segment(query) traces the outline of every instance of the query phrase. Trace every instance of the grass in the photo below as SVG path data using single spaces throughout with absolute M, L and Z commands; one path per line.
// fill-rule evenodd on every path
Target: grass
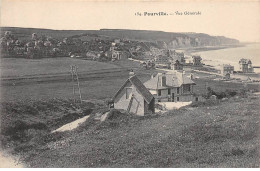
M 1 77 L 15 77 L 38 75 L 47 75 L 51 74 L 70 73 L 70 66 L 73 65 L 77 65 L 79 69 L 78 68 L 78 72 L 93 71 L 103 70 L 108 69 L 114 69 L 119 68 L 118 66 L 111 64 L 94 61 L 76 59 L 67 57 L 60 57 L 58 58 L 34 59 L 12 58 L 2 58 L 1 61 L 0 65 L 1 69 Z
M 53 99 L 46 101 L 33 101 L 7 102 L 1 103 L 1 143 L 3 147 L 7 148 L 12 147 L 15 151 L 26 150 L 24 147 L 27 147 L 29 141 L 41 138 L 38 136 L 47 136 L 51 130 L 53 130 L 65 124 L 91 113 L 95 105 L 91 103 L 86 103 L 80 104 L 76 103 L 72 100 Z
M 10 76 L 8 80 L 1 80 L 1 92 L 0 101 L 4 102 L 24 100 L 37 100 L 41 99 L 46 100 L 54 98 L 73 98 L 71 76 L 69 72 L 70 66 L 72 64 L 77 64 L 79 68 L 79 76 L 82 98 L 86 100 L 93 99 L 100 99 L 111 98 L 121 86 L 129 76 L 129 69 L 133 68 L 141 81 L 145 81 L 149 79 L 150 75 L 153 71 L 147 71 L 139 67 L 140 65 L 137 63 L 129 61 L 119 61 L 106 63 L 68 58 L 52 58 L 48 59 L 37 60 L 27 59 L 2 59 L 1 63 L 2 65 L 2 76 Z M 25 74 L 25 78 L 21 79 Z
M 73 131 L 51 135 L 45 135 L 41 141 L 35 141 L 33 146 L 24 151 L 16 151 L 16 154 L 23 156 L 21 160 L 29 167 L 259 167 L 259 97 L 252 98 L 238 98 L 212 105 L 205 104 L 199 107 L 188 107 L 178 110 L 174 110 L 165 115 L 159 116 L 159 115 L 140 117 L 124 114 L 114 110 L 110 113 L 107 121 L 100 123 L 94 120 L 94 115 L 91 115 L 90 120 Z M 27 144 L 31 144 L 30 140 Z

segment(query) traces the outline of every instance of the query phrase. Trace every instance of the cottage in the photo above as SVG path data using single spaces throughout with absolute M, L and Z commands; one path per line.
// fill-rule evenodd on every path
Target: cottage
M 193 87 L 195 84 L 188 76 L 183 73 L 177 72 L 173 73 L 159 73 L 155 76 L 152 76 L 151 79 L 144 83 L 144 84 L 149 91 L 154 95 L 156 103 L 157 102 L 174 102 L 178 101 L 185 102 L 192 101 L 194 100 L 193 91 Z
M 203 64 L 201 62 L 202 58 L 198 55 L 194 55 L 193 57 L 192 55 L 193 61 L 193 66 L 200 66 Z
M 133 113 L 137 115 L 143 116 L 147 114 L 154 113 L 155 111 L 155 100 L 153 96 L 149 91 L 142 83 L 133 72 L 130 72 L 130 76 L 118 91 L 114 96 L 112 100 L 113 100 L 115 110 L 116 109 L 121 109 L 125 110 L 130 113 Z
M 221 68 L 221 72 L 222 76 L 226 79 L 230 79 L 230 75 L 233 74 L 234 70 L 234 66 L 228 65 L 229 64 L 224 64 Z
M 240 68 L 240 72 L 241 71 L 244 73 L 250 73 L 254 72 L 251 60 L 250 59 L 246 59 L 242 58 L 241 60 L 240 58 L 239 64 Z

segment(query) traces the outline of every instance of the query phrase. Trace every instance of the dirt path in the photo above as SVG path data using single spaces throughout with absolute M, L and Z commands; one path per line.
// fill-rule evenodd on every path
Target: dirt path
M 0 154 L 0 168 L 23 168 L 24 166 L 23 164 L 19 162 L 19 159 L 14 159 L 14 157 L 9 156 L 11 155 L 5 154 L 5 153 L 1 151 Z
M 67 124 L 66 124 L 59 128 L 53 131 L 52 132 L 52 133 L 56 132 L 60 132 L 69 131 L 74 129 L 77 128 L 77 127 L 88 119 L 90 115 L 86 115 L 88 116 L 85 116 L 82 118 L 76 120 Z

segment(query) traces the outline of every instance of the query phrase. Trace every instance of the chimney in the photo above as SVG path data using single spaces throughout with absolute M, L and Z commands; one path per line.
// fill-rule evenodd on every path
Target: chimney
M 193 74 L 190 74 L 190 79 L 193 80 L 194 79 Z
M 166 74 L 164 73 L 162 73 L 161 82 L 161 86 L 166 86 Z
M 129 77 L 131 77 L 135 75 L 135 74 L 132 69 L 129 73 Z

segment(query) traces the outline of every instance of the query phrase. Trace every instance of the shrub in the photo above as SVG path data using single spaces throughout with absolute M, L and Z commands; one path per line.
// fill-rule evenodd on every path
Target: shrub
M 193 102 L 193 103 L 189 105 L 192 107 L 196 107 L 211 106 L 217 105 L 220 103 L 218 102 L 220 101 L 216 100 L 207 99 L 207 100 L 202 102 L 202 101 Z

